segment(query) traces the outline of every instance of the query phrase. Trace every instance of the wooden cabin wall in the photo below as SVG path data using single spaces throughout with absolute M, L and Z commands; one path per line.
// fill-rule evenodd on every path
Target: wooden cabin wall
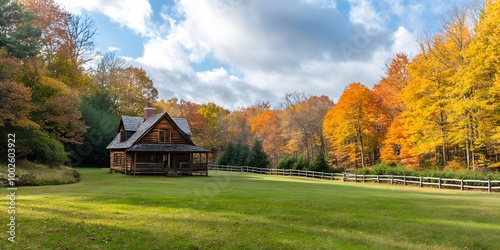
M 170 131 L 171 133 L 171 143 L 174 144 L 188 144 L 187 140 L 183 137 L 181 133 L 177 131 L 171 123 L 165 118 L 164 118 L 157 124 L 156 124 L 154 128 L 138 142 L 140 143 L 147 144 L 154 143 L 158 143 L 159 131 L 161 129 L 165 129 Z
M 132 155 L 129 153 L 127 153 L 126 158 L 126 165 L 127 171 L 125 172 L 129 173 L 132 169 Z
M 124 172 L 125 168 L 125 162 L 126 152 L 124 151 L 110 151 L 110 169 L 112 170 L 116 170 L 122 172 Z M 118 155 L 116 154 L 120 154 L 120 160 L 118 164 L 115 164 L 115 155 Z

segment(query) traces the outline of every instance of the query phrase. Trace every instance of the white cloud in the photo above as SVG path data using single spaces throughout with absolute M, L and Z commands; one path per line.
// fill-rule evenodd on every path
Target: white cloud
M 109 50 L 107 51 L 113 52 L 122 50 L 118 47 L 110 46 L 106 48 Z
M 398 16 L 402 16 L 405 11 L 405 7 L 402 4 L 400 0 L 385 0 L 386 4 L 390 6 L 390 8 L 391 12 Z
M 313 4 L 318 6 L 322 8 L 336 8 L 336 5 L 335 0 L 301 0 L 309 4 Z
M 338 10 L 324 7 L 325 1 L 309 0 L 292 3 L 286 2 L 223 0 L 214 1 L 188 0 L 179 0 L 173 8 L 173 12 L 162 11 L 163 19 L 167 21 L 168 33 L 148 40 L 144 45 L 144 54 L 135 61 L 148 71 L 160 91 L 160 98 L 178 97 L 198 102 L 215 102 L 229 108 L 252 104 L 258 99 L 264 100 L 269 99 L 276 105 L 285 93 L 296 91 L 319 95 L 325 94 L 337 99 L 347 84 L 358 81 L 370 86 L 376 82 L 383 73 L 383 65 L 392 54 L 392 40 L 394 35 L 384 30 L 382 21 L 368 1 L 357 1 L 354 7 L 354 21 L 350 22 L 344 19 Z M 208 57 L 213 58 L 241 72 L 241 78 L 231 74 L 222 66 L 197 73 L 190 64 L 203 62 Z M 345 47 L 350 49 L 346 55 Z
M 190 73 L 192 70 L 186 55 L 183 50 L 182 45 L 176 37 L 170 36 L 166 39 L 156 38 L 151 39 L 144 44 L 144 52 L 142 57 L 137 58 L 137 61 L 148 66 L 169 71 L 176 71 L 182 73 Z
M 360 24 L 367 28 L 368 32 L 378 32 L 384 30 L 384 19 L 380 15 L 374 8 L 370 1 L 371 0 L 349 0 L 351 7 L 349 13 L 351 21 L 356 24 Z
M 400 26 L 397 31 L 393 34 L 394 38 L 394 42 L 392 50 L 396 53 L 402 52 L 410 56 L 414 56 L 418 54 L 419 48 L 416 35 L 408 31 L 405 27 L 401 26 Z
M 152 9 L 148 0 L 87 0 L 83 1 L 67 0 L 54 0 L 59 4 L 65 7 L 69 11 L 73 13 L 79 13 L 83 11 L 93 11 L 100 12 L 109 17 L 114 22 L 120 25 L 128 28 L 141 35 L 151 35 L 150 24 L 150 17 L 152 13 Z
M 319 95 L 329 95 L 333 100 L 340 96 L 346 85 L 356 81 L 371 87 L 382 77 L 384 64 L 400 51 L 415 56 L 418 46 L 415 41 L 416 30 L 411 24 L 419 18 L 424 10 L 416 1 L 404 2 L 393 0 L 385 0 L 386 6 L 370 0 L 348 0 L 350 6 L 349 13 L 341 13 L 333 0 L 287 0 L 277 1 L 255 0 L 175 0 L 174 5 L 157 10 L 164 24 L 151 23 L 150 18 L 152 14 L 148 3 L 140 3 L 149 8 L 137 8 L 136 13 L 130 14 L 128 9 L 114 5 L 115 0 L 108 4 L 118 11 L 112 12 L 110 8 L 98 5 L 98 0 L 90 0 L 80 3 L 68 0 L 64 0 L 77 9 L 100 11 L 125 26 L 141 34 L 148 34 L 144 38 L 142 56 L 127 59 L 132 65 L 144 68 L 159 90 L 160 98 L 168 99 L 174 97 L 200 103 L 213 102 L 228 108 L 234 108 L 253 104 L 257 100 L 269 100 L 276 106 L 285 93 L 296 91 Z M 413 19 L 406 22 L 400 20 L 407 17 Z M 214 65 L 204 64 L 207 59 Z M 146 30 L 145 25 L 153 25 Z M 195 70 L 200 64 L 202 69 Z

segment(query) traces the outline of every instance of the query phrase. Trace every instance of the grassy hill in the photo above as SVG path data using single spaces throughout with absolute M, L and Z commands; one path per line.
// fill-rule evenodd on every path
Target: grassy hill
M 15 186 L 34 186 L 53 185 L 68 184 L 78 182 L 80 176 L 79 172 L 70 167 L 66 166 L 49 167 L 45 165 L 35 163 L 27 161 L 20 161 L 15 164 L 16 175 Z M 8 166 L 0 163 L 0 187 L 9 187 L 8 174 Z
M 500 193 L 468 192 L 371 184 L 352 183 L 239 173 L 211 171 L 208 177 L 200 176 L 173 178 L 149 176 L 126 176 L 119 174 L 109 174 L 106 169 L 81 169 L 81 182 L 74 184 L 58 186 L 20 187 L 18 191 L 16 214 L 17 232 L 15 244 L 2 239 L 1 245 L 23 249 L 253 249 L 350 249 L 354 248 L 393 249 L 494 249 L 500 247 L 500 243 L 497 239 L 500 234 Z

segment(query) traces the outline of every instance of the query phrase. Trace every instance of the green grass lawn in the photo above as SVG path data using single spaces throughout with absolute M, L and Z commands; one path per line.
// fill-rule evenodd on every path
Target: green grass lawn
M 37 187 L 21 187 L 17 190 L 16 219 L 16 243 L 7 242 L 7 224 L 9 220 L 6 207 L 1 209 L 4 213 L 2 220 L 4 226 L 0 249 L 242 249 L 366 249 L 500 249 L 500 194 L 477 192 L 356 183 L 240 173 L 211 171 L 208 177 L 198 176 L 171 178 L 156 176 L 129 176 L 108 173 L 106 169 L 81 169 L 81 181 L 75 184 Z

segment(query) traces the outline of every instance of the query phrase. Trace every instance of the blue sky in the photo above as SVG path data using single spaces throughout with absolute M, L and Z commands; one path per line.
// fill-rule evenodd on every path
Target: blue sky
M 431 33 L 439 31 L 437 19 L 455 4 L 462 4 L 466 1 L 396 0 L 278 0 L 273 1 L 257 0 L 184 0 L 167 1 L 153 0 L 89 0 L 85 1 L 55 0 L 62 6 L 72 13 L 86 13 L 93 18 L 97 28 L 95 43 L 101 53 L 113 52 L 123 57 L 133 66 L 144 68 L 159 91 L 160 98 L 169 99 L 173 97 L 199 103 L 213 102 L 230 109 L 252 105 L 257 101 L 268 100 L 276 107 L 282 100 L 284 94 L 296 91 L 314 95 L 326 95 L 336 101 L 346 86 L 353 82 L 360 82 L 370 87 L 379 81 L 384 72 L 384 64 L 400 51 L 412 56 L 418 53 L 418 44 L 416 40 L 426 32 Z

